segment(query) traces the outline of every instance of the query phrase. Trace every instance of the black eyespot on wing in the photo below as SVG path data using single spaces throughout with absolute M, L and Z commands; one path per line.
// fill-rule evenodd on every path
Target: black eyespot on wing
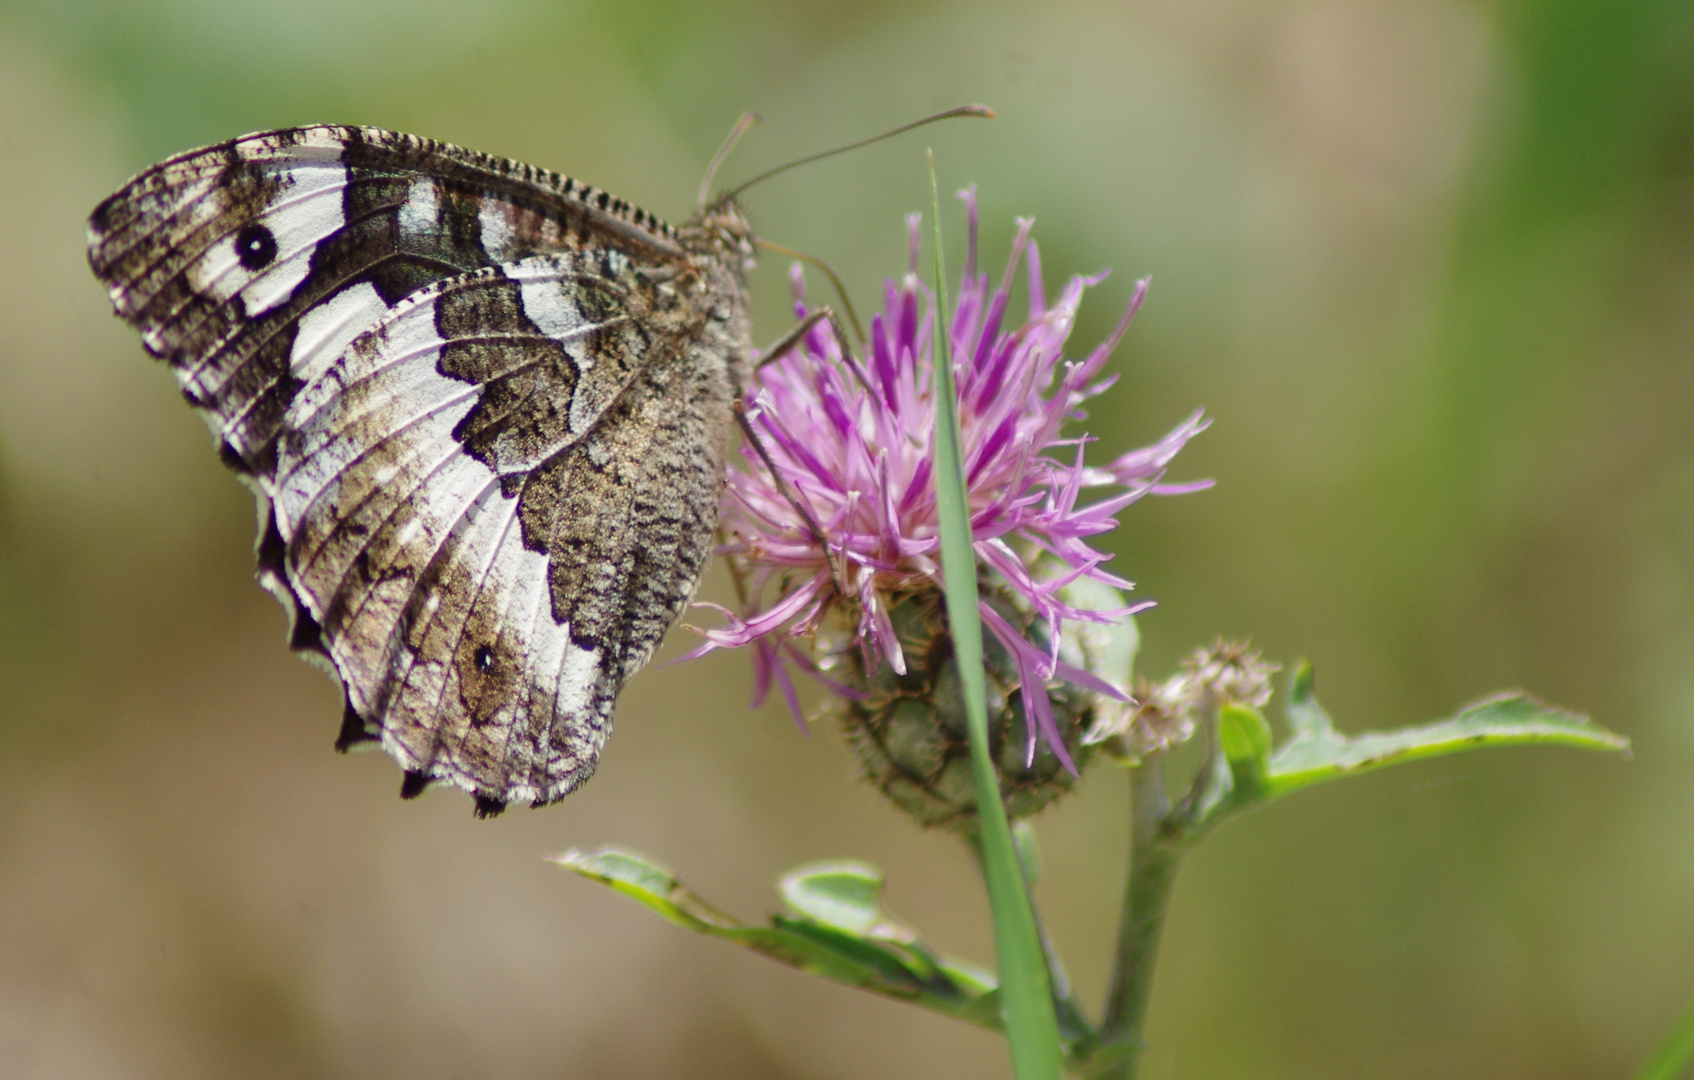
M 243 228 L 237 236 L 236 247 L 239 263 L 246 269 L 252 271 L 262 269 L 270 264 L 276 258 L 278 251 L 277 241 L 271 231 L 264 224 L 252 223 Z
M 488 672 L 493 668 L 495 661 L 494 651 L 489 645 L 481 645 L 474 652 L 474 664 L 480 672 Z

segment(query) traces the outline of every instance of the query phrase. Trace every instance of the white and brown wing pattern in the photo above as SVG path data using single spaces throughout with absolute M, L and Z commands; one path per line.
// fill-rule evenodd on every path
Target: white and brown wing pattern
M 257 489 L 264 509 L 260 577 L 292 608 L 294 647 L 328 657 L 347 692 L 341 747 L 377 739 L 408 771 L 403 795 L 444 780 L 471 792 L 480 812 L 559 799 L 592 774 L 621 683 L 644 663 L 692 593 L 711 546 L 731 406 L 748 356 L 743 221 L 735 211 L 679 230 L 565 177 L 412 137 L 360 128 L 319 127 L 251 136 L 175 158 L 144 172 L 93 214 L 89 258 L 120 312 L 176 373 L 185 396 L 207 415 L 225 459 Z

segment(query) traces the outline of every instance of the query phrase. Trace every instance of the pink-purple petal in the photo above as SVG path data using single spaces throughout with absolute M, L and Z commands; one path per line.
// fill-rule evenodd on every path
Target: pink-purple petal
M 934 297 L 916 274 L 921 234 L 917 217 L 909 218 L 909 272 L 886 283 L 884 310 L 873 315 L 867 356 L 843 355 L 834 334 L 820 324 L 797 349 L 754 374 L 752 421 L 772 461 L 768 466 L 748 448 L 726 485 L 722 518 L 731 540 L 719 548 L 749 571 L 753 585 L 746 612 L 729 613 L 691 656 L 722 647 L 754 644 L 756 692 L 762 699 L 774 684 L 797 711 L 788 664 L 828 683 L 800 646 L 836 604 L 856 620 L 865 660 L 903 670 L 905 661 L 887 609 L 900 592 L 937 586 L 938 526 L 933 485 L 931 356 L 935 330 Z M 1072 276 L 1049 303 L 1029 219 L 1019 219 L 1004 276 L 995 288 L 979 269 L 975 188 L 961 192 L 969 225 L 965 264 L 949 334 L 956 366 L 974 545 L 983 564 L 1048 627 L 1049 650 L 1038 649 L 991 612 L 983 617 L 1014 656 L 1026 688 L 1028 727 L 1071 768 L 1046 697 L 1045 681 L 1056 676 L 1104 693 L 1102 681 L 1056 660 L 1066 623 L 1107 620 L 1121 612 L 1080 611 L 1058 598 L 1059 589 L 1082 577 L 1128 589 L 1131 584 L 1100 567 L 1107 558 L 1086 539 L 1115 526 L 1117 512 L 1141 496 L 1201 489 L 1208 482 L 1164 483 L 1163 472 L 1172 457 L 1209 422 L 1197 412 L 1152 446 L 1125 454 L 1104 469 L 1084 466 L 1086 439 L 1062 435 L 1064 425 L 1083 416 L 1079 404 L 1115 381 L 1098 374 L 1147 294 L 1143 279 L 1110 337 L 1080 362 L 1065 360 L 1062 352 L 1083 294 L 1105 276 Z M 1020 265 L 1027 281 L 1028 317 L 1021 326 L 1005 331 L 1010 294 Z M 808 504 L 823 533 L 824 549 L 789 501 L 790 492 Z M 806 314 L 804 277 L 797 268 L 790 273 L 797 319 Z M 1080 491 L 1107 484 L 1124 490 L 1079 507 Z

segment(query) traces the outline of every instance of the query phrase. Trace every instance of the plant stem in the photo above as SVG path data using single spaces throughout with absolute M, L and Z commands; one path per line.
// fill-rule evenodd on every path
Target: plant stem
M 1130 771 L 1132 814 L 1130 865 L 1121 915 L 1117 952 L 1100 1035 L 1100 1045 L 1107 1062 L 1103 1070 L 1093 1075 L 1101 1080 L 1135 1080 L 1144 1047 L 1144 1030 L 1164 916 L 1185 846 L 1165 830 L 1169 808 L 1161 762 L 1154 760 Z

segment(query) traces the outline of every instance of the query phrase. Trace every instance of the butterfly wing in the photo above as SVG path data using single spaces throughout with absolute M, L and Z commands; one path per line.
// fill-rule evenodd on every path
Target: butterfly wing
M 688 308 L 648 285 L 620 255 L 546 255 L 437 283 L 399 303 L 299 394 L 285 419 L 273 507 L 289 581 L 307 606 L 344 681 L 362 732 L 378 738 L 418 782 L 451 781 L 487 801 L 551 802 L 592 773 L 622 682 L 644 663 L 693 590 L 711 546 L 731 392 L 727 367 Z
M 175 157 L 144 172 L 96 209 L 89 222 L 89 259 L 119 314 L 138 328 L 148 349 L 171 365 L 189 402 L 204 411 L 232 468 L 261 477 L 271 470 L 278 426 L 296 388 L 393 303 L 434 281 L 539 253 L 616 246 L 631 247 L 658 259 L 682 259 L 673 231 L 650 215 L 567 177 L 416 137 L 366 128 L 322 126 L 251 135 Z
M 669 228 L 607 196 L 529 167 L 370 129 L 316 128 L 246 138 L 174 159 L 144 173 L 100 208 L 91 223 L 91 262 L 152 351 L 165 358 L 218 434 L 225 459 L 259 490 L 267 521 L 260 545 L 261 578 L 294 609 L 294 645 L 330 658 L 348 696 L 341 745 L 376 739 L 407 768 L 406 795 L 437 779 L 469 790 L 485 814 L 513 801 L 552 802 L 592 773 L 621 683 L 645 661 L 692 592 L 711 545 L 735 367 L 747 355 L 744 287 L 724 262 L 688 257 Z

